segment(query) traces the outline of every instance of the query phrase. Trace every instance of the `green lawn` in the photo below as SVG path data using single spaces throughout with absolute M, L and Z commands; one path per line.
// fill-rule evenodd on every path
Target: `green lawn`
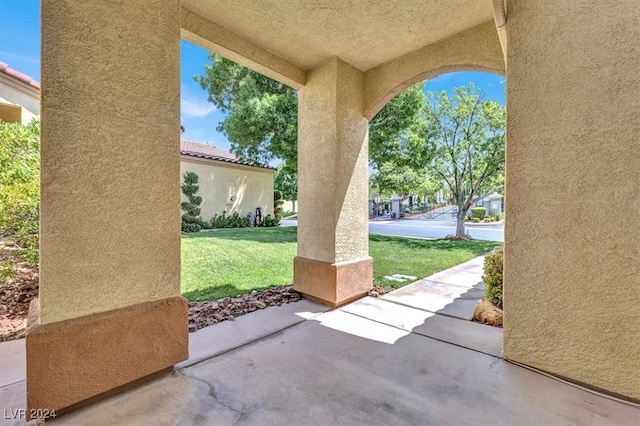
M 296 240 L 297 228 L 293 227 L 259 228 L 225 229 L 212 232 L 182 235 L 182 294 L 191 301 L 212 300 L 228 296 L 234 297 L 241 294 L 274 286 L 291 284 L 293 276 L 293 259 L 296 254 Z M 370 254 L 374 260 L 374 284 L 386 288 L 396 288 L 408 284 L 384 280 L 383 276 L 398 273 L 422 278 L 458 264 L 490 250 L 499 243 L 477 240 L 466 241 L 424 240 L 372 235 L 370 239 Z

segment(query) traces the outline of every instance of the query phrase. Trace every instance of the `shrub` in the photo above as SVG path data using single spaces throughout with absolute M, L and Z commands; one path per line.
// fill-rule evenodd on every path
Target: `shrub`
M 276 218 L 271 217 L 271 215 L 267 213 L 267 216 L 263 218 L 263 219 L 262 223 L 258 226 L 265 227 L 275 227 L 280 226 L 280 220 Z
M 23 250 L 19 253 L 28 263 L 37 264 L 38 260 L 39 238 L 40 150 L 40 126 L 38 120 L 34 120 L 28 125 L 0 122 L 0 234 L 11 239 Z
M 485 287 L 485 298 L 494 305 L 501 309 L 503 305 L 503 247 L 498 245 L 493 252 L 484 257 L 484 273 L 482 277 Z
M 221 215 L 214 215 L 210 222 L 210 228 L 234 228 L 249 227 L 251 224 L 249 220 L 245 217 L 240 217 L 237 211 L 233 213 L 229 216 L 226 216 L 226 212 L 223 211 Z
M 500 212 L 496 212 L 491 215 L 494 221 L 499 221 L 503 219 L 503 214 Z
M 475 207 L 471 208 L 471 214 L 473 218 L 483 219 L 485 217 L 487 209 L 486 207 Z
M 224 228 L 226 224 L 226 213 L 224 210 L 221 215 L 215 214 L 214 215 L 210 221 L 210 224 L 211 228 Z
M 480 221 L 480 219 L 478 218 L 473 218 L 473 223 L 479 223 Z
M 181 208 L 186 213 L 182 215 L 182 232 L 198 232 L 201 228 L 202 218 L 199 216 L 201 211 L 199 206 L 203 200 L 200 196 L 194 195 L 199 191 L 198 180 L 198 174 L 188 171 L 183 174 L 184 182 L 181 187 L 183 193 L 189 200 L 181 203 Z
M 246 227 L 250 226 L 250 224 L 249 220 L 245 217 L 240 217 L 238 213 L 239 212 L 235 212 L 227 218 L 227 227 L 234 228 Z

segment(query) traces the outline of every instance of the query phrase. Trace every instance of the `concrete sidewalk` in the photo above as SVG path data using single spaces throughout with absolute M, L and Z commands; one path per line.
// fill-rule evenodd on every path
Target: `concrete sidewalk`
M 640 409 L 636 406 L 604 397 L 504 361 L 500 356 L 502 330 L 469 321 L 475 302 L 482 294 L 481 282 L 482 261 L 481 257 L 407 286 L 377 299 L 368 297 L 334 310 L 306 301 L 260 311 L 190 334 L 190 360 L 178 365 L 173 375 L 147 384 L 57 419 L 55 424 L 142 425 L 216 425 L 245 424 L 268 425 L 338 425 L 487 424 L 493 425 L 548 424 L 638 424 Z M 19 375 L 10 373 L 12 383 L 1 388 L 1 409 L 24 408 L 25 382 L 16 379 Z M 0 346 L 3 371 L 9 346 L 3 342 Z M 15 350 L 21 343 L 10 343 Z

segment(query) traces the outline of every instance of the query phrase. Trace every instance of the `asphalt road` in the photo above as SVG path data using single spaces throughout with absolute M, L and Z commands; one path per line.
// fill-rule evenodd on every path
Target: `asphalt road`
M 369 222 L 369 233 L 376 234 L 420 238 L 442 238 L 449 234 L 455 234 L 455 221 L 432 221 L 410 220 L 398 220 L 394 221 L 385 221 Z M 467 225 L 466 230 L 473 238 L 492 241 L 503 242 L 504 238 L 503 224 L 497 224 L 495 225 Z M 293 220 L 281 220 L 281 226 L 297 226 L 297 221 Z

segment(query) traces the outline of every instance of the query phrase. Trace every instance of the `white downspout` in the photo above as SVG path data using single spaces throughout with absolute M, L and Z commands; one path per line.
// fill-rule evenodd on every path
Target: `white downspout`
M 506 24 L 507 21 L 505 9 L 504 0 L 492 0 L 495 24 L 505 60 L 506 64 L 507 47 L 507 43 Z

